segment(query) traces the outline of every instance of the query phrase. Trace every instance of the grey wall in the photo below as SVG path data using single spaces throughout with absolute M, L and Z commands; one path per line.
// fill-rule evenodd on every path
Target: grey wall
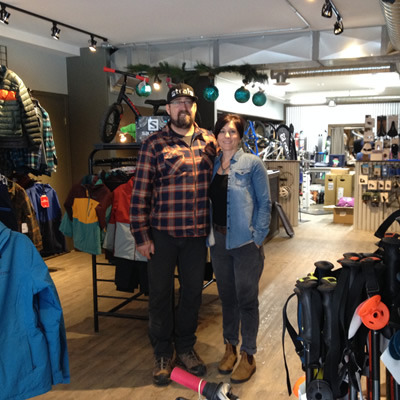
M 57 55 L 42 47 L 36 46 L 0 36 L 0 45 L 7 46 L 8 64 L 8 68 L 14 71 L 24 82 L 27 87 L 35 90 L 60 94 L 68 94 L 67 88 L 66 55 Z
M 107 74 L 103 72 L 103 67 L 108 65 L 108 52 L 104 49 L 100 49 L 95 53 L 91 53 L 89 49 L 83 48 L 79 57 L 71 57 L 67 59 L 67 65 L 69 109 L 70 139 L 72 152 L 71 156 L 72 174 L 72 178 L 74 183 L 79 181 L 82 177 L 88 173 L 88 158 L 95 144 L 100 142 L 99 131 L 99 124 L 102 117 L 109 104 L 108 98 L 109 92 Z

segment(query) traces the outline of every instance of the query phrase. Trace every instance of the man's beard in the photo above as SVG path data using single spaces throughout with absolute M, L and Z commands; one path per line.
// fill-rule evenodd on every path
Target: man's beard
M 185 111 L 179 111 L 177 119 L 173 119 L 171 116 L 171 123 L 178 128 L 183 129 L 188 129 L 194 124 L 194 120 L 192 116 L 189 112 Z

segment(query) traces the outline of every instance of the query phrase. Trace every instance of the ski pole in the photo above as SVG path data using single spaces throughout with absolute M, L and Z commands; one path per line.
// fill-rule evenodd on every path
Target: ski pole
M 321 292 L 322 296 L 322 303 L 324 311 L 324 316 L 323 335 L 326 348 L 326 352 L 330 348 L 332 336 L 332 304 L 333 292 L 335 288 L 337 283 L 336 278 L 332 277 L 325 277 L 321 279 L 320 283 L 317 288 Z
M 320 279 L 329 275 L 331 270 L 335 267 L 334 266 L 331 262 L 323 260 L 313 263 L 317 269 L 318 277 Z
M 311 292 L 318 284 L 318 279 L 313 276 L 307 276 L 307 277 L 299 279 L 296 282 L 295 292 L 298 297 L 299 304 L 301 305 L 301 325 L 300 329 L 301 333 L 301 338 L 303 339 L 305 350 L 305 359 L 306 385 L 306 388 L 313 378 L 313 368 L 311 364 L 311 344 L 313 341 L 313 332 L 312 325 L 313 321 L 312 312 L 312 303 Z M 317 344 L 317 338 L 314 338 L 314 344 Z M 319 323 L 319 320 L 314 322 Z

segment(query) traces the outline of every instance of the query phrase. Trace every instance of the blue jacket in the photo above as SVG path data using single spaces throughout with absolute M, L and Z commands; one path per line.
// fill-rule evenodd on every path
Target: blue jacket
M 23 234 L 11 230 L 0 222 L 0 376 L 0 400 L 21 400 L 33 397 L 48 392 L 54 384 L 69 383 L 69 367 L 66 336 L 62 310 L 55 286 L 51 278 L 46 265 L 30 239 Z
M 252 242 L 261 246 L 269 231 L 269 225 L 271 217 L 271 204 L 268 174 L 267 170 L 261 159 L 251 154 L 245 153 L 241 149 L 231 158 L 230 170 L 228 178 L 227 209 L 227 221 L 226 248 L 231 249 L 239 247 Z M 222 152 L 216 159 L 214 165 L 213 178 L 221 165 Z

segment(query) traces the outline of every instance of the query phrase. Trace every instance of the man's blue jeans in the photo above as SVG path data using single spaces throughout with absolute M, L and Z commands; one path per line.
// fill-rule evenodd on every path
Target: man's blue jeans
M 264 256 L 263 247 L 259 248 L 253 243 L 248 244 L 236 249 L 226 250 L 225 241 L 226 237 L 219 232 L 215 232 L 215 245 L 210 248 L 212 264 L 216 278 L 220 298 L 222 303 L 223 319 L 223 335 L 225 343 L 229 343 L 235 346 L 239 345 L 239 328 L 242 338 L 241 351 L 245 351 L 247 354 L 252 355 L 256 353 L 257 349 L 256 343 L 259 324 L 259 319 L 258 284 L 263 270 L 264 262 Z
M 168 357 L 172 358 L 174 349 L 173 343 L 178 354 L 187 352 L 193 349 L 196 339 L 195 333 L 197 329 L 199 307 L 200 309 L 206 259 L 206 249 L 205 237 L 189 238 L 175 238 L 164 232 L 152 229 L 152 234 L 155 247 L 155 253 L 148 262 L 149 292 L 149 335 L 154 351 L 155 358 Z M 174 311 L 174 279 L 176 266 L 178 266 L 179 284 L 179 302 Z

